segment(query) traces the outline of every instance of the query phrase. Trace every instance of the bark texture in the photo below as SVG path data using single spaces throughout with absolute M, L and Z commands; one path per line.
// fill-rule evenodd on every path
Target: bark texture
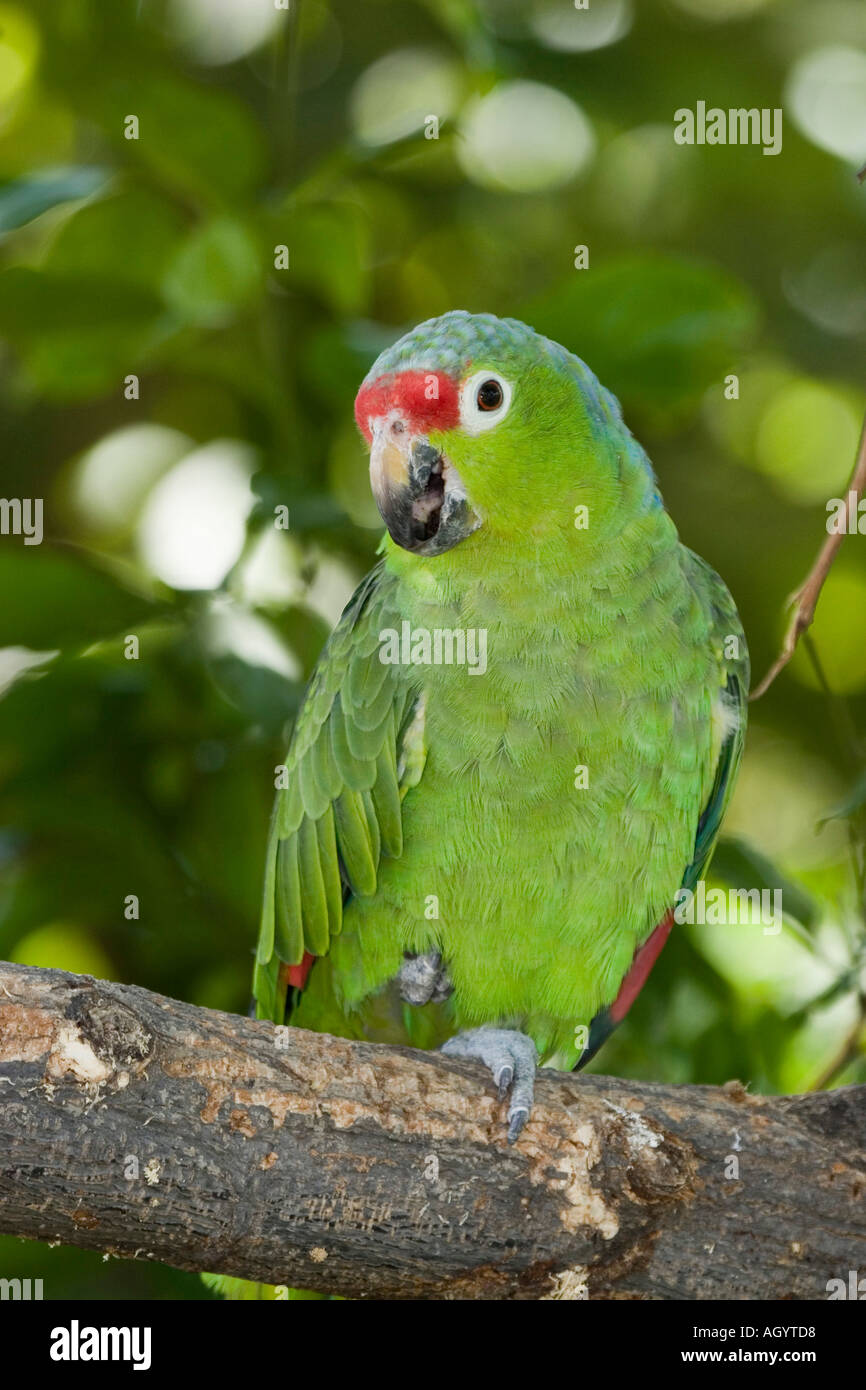
M 866 1270 L 866 1086 L 794 1097 L 753 1097 L 736 1081 L 719 1088 L 636 1083 L 605 1077 L 540 1074 L 532 1120 L 513 1149 L 505 1145 L 504 1110 L 481 1066 L 407 1049 L 366 1045 L 197 1008 L 134 987 L 0 963 L 0 1230 L 33 1238 L 364 1299 L 827 1298 L 827 1280 Z

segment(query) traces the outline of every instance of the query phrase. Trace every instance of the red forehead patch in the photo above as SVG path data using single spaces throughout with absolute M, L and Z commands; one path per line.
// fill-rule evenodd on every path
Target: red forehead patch
M 385 416 L 392 410 L 398 410 L 413 433 L 427 433 L 434 430 L 442 431 L 454 428 L 459 420 L 458 386 L 456 382 L 443 372 L 412 370 L 383 376 L 361 388 L 355 402 L 355 416 L 358 426 L 369 442 L 371 435 L 369 420 Z

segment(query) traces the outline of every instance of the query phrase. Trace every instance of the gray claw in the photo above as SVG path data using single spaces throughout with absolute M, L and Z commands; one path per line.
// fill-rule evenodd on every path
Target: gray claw
M 457 1034 L 442 1046 L 441 1051 L 447 1055 L 478 1059 L 488 1067 L 497 1086 L 500 1100 L 504 1099 L 510 1088 L 511 1101 L 508 1113 L 507 1143 L 513 1144 L 520 1134 L 531 1114 L 534 1091 L 534 1082 L 538 1059 L 535 1045 L 529 1037 L 516 1030 L 484 1026 Z
M 453 990 L 439 952 L 432 952 L 416 955 L 407 952 L 398 975 L 399 992 L 403 1000 L 412 1005 L 420 1006 L 430 1002 L 441 1002 L 448 998 Z
M 529 1118 L 530 1110 L 522 1106 L 517 1107 L 511 1106 L 508 1113 L 508 1122 L 507 1141 L 509 1145 L 513 1144 L 517 1139 Z

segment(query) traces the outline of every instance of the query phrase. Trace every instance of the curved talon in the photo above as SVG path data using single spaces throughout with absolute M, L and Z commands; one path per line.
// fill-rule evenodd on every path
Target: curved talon
M 508 1111 L 508 1120 L 507 1143 L 510 1145 L 514 1143 L 519 1136 L 525 1125 L 529 1117 L 530 1112 L 528 1108 L 522 1106 L 518 1107 L 511 1107 Z
M 498 1088 L 498 1097 L 500 1101 L 504 1100 L 512 1083 L 514 1074 L 513 1069 L 509 1064 L 502 1067 L 498 1074 L 494 1078 Z

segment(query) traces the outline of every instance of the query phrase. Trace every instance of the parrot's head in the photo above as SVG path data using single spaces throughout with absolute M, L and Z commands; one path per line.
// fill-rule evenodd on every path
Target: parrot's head
M 429 557 L 451 549 L 482 527 L 506 537 L 573 525 L 574 506 L 581 502 L 606 514 L 616 505 L 624 453 L 637 447 L 623 425 L 618 404 L 578 358 L 518 321 L 454 311 L 418 326 L 381 354 L 362 384 L 355 402 L 356 422 L 370 445 L 370 476 L 374 496 L 392 539 L 404 549 Z

